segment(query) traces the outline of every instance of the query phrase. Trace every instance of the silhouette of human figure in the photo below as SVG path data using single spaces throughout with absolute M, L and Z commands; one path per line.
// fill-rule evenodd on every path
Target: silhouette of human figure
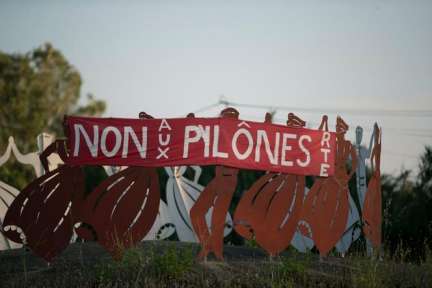
M 363 230 L 366 237 L 372 241 L 373 249 L 375 254 L 380 253 L 381 243 L 381 234 L 382 212 L 381 178 L 380 171 L 381 145 L 381 131 L 376 122 L 374 127 L 375 137 L 375 144 L 372 151 L 371 160 L 372 175 L 368 185 L 362 211 Z
M 202 170 L 201 166 L 179 166 L 177 167 L 165 167 L 165 170 L 169 176 L 166 188 L 166 195 L 169 211 L 174 223 L 177 235 L 180 241 L 185 242 L 199 242 L 197 237 L 194 231 L 190 217 L 190 211 L 196 201 L 205 187 L 198 183 Z M 225 221 L 224 237 L 228 235 L 232 230 L 232 220 L 228 211 Z M 211 231 L 211 221 L 213 210 L 213 205 L 206 215 L 207 228 Z M 193 169 L 193 179 L 189 179 L 185 175 L 188 169 Z M 189 113 L 187 117 L 191 118 L 195 117 L 194 113 Z
M 11 147 L 14 154 L 17 159 L 20 163 L 24 164 L 33 165 L 37 178 L 43 175 L 45 171 L 40 159 L 41 154 L 47 147 L 51 145 L 52 141 L 52 136 L 47 133 L 41 133 L 36 138 L 38 145 L 39 151 L 26 154 L 25 155 L 21 154 L 14 142 L 12 143 Z M 57 153 L 53 153 L 48 156 L 48 166 L 51 171 L 57 168 L 59 165 L 64 163 L 61 158 Z
M 5 250 L 9 249 L 20 248 L 23 244 L 13 242 L 7 238 L 3 234 L 3 223 L 4 217 L 9 207 L 19 192 L 17 189 L 1 181 L 0 182 L 0 250 Z M 7 148 L 4 154 L 0 158 L 0 167 L 7 162 L 10 157 L 11 151 L 11 144 L 14 142 L 13 137 L 9 137 L 9 140 Z
M 375 131 L 373 131 L 371 136 L 368 149 L 362 146 L 361 145 L 363 133 L 363 128 L 359 126 L 356 129 L 356 136 L 355 147 L 358 160 L 357 168 L 356 173 L 356 181 L 357 193 L 359 200 L 361 210 L 363 207 L 364 201 L 366 194 L 367 187 L 366 172 L 366 159 L 370 158 L 371 153 L 374 142 L 375 136 Z M 371 239 L 366 237 L 366 254 L 368 257 L 372 256 L 372 244 Z
M 345 230 L 349 215 L 349 198 L 348 181 L 353 175 L 357 166 L 357 158 L 353 147 L 350 141 L 346 141 L 344 137 L 349 127 L 338 115 L 336 129 L 336 138 L 335 165 L 334 176 L 320 178 L 314 183 L 305 200 L 300 218 L 300 220 L 309 224 L 312 232 L 314 242 L 323 257 L 334 247 L 341 238 Z M 324 116 L 319 129 L 321 130 L 325 125 L 325 131 L 328 131 L 327 116 Z M 349 174 L 346 170 L 346 164 L 351 154 L 353 163 Z
M 19 193 L 7 211 L 4 221 L 4 234 L 13 241 L 20 243 L 27 243 L 29 248 L 48 262 L 67 247 L 73 235 L 73 227 L 79 214 L 84 194 L 84 177 L 80 166 L 64 165 L 52 171 L 49 170 L 48 157 L 53 153 L 57 151 L 62 161 L 66 164 L 70 148 L 70 130 L 67 116 L 65 115 L 63 121 L 63 129 L 66 139 L 57 140 L 46 148 L 40 156 L 40 160 L 47 173 L 32 182 Z
M 215 178 L 206 186 L 191 209 L 190 214 L 191 219 L 194 230 L 201 244 L 202 249 L 197 259 L 205 257 L 211 252 L 215 253 L 216 258 L 223 258 L 223 237 L 226 217 L 232 197 L 234 193 L 237 182 L 238 169 L 224 166 L 216 166 Z M 221 116 L 231 118 L 238 119 L 239 112 L 233 108 L 226 108 L 221 112 Z M 211 231 L 207 228 L 206 215 L 212 206 L 214 206 L 211 221 Z

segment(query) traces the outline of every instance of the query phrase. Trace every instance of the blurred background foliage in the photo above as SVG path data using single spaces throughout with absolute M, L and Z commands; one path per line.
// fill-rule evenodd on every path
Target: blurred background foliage
M 8 137 L 13 136 L 20 151 L 24 154 L 38 150 L 36 138 L 39 133 L 46 132 L 58 137 L 63 137 L 61 125 L 64 114 L 84 116 L 102 116 L 105 110 L 105 102 L 97 99 L 91 94 L 87 94 L 87 105 L 78 105 L 81 94 L 82 79 L 76 68 L 68 62 L 64 56 L 50 44 L 46 44 L 26 54 L 7 54 L 0 52 L 0 155 L 3 155 L 8 143 Z M 383 238 L 385 251 L 394 259 L 405 261 L 421 261 L 432 246 L 432 147 L 425 147 L 425 151 L 419 160 L 419 174 L 410 181 L 411 171 L 402 169 L 399 175 L 382 174 L 383 210 Z M 21 189 L 36 177 L 32 167 L 18 163 L 12 154 L 10 160 L 0 168 L 1 181 Z M 235 193 L 230 208 L 232 216 L 241 196 L 266 172 L 240 169 Z M 86 194 L 90 193 L 95 187 L 107 177 L 103 168 L 98 166 L 84 166 Z M 198 182 L 204 186 L 212 180 L 215 174 L 214 166 L 202 166 L 202 174 Z M 168 176 L 163 168 L 158 168 L 161 193 L 161 199 L 165 200 L 165 192 Z M 233 231 L 225 240 L 227 244 L 244 245 L 244 240 Z M 350 192 L 356 203 L 359 204 L 356 189 L 356 178 L 354 174 L 349 183 Z M 315 181 L 314 177 L 307 177 L 306 182 L 309 189 Z M 188 169 L 184 176 L 193 179 L 192 169 Z M 362 245 L 353 245 L 353 249 L 364 249 Z M 367 179 L 372 175 L 368 168 Z
M 8 144 L 8 137 L 13 136 L 16 144 L 22 154 L 38 151 L 37 140 L 38 134 L 45 132 L 59 138 L 63 138 L 62 127 L 63 115 L 67 114 L 83 116 L 99 116 L 103 114 L 106 106 L 104 101 L 95 99 L 92 94 L 87 94 L 87 105 L 82 106 L 78 104 L 81 94 L 82 79 L 76 68 L 66 60 L 60 51 L 56 49 L 49 43 L 45 44 L 25 54 L 7 54 L 0 51 L 0 153 L 4 153 Z M 35 174 L 32 166 L 18 164 L 13 154 L 7 164 L 0 167 L 0 174 L 3 181 L 19 189 L 23 188 Z

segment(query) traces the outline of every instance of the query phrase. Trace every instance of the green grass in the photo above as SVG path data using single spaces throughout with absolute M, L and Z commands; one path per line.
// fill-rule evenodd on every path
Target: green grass
M 387 260 L 376 260 L 365 259 L 364 254 L 349 252 L 345 258 L 330 256 L 319 262 L 317 254 L 310 251 L 306 254 L 300 253 L 293 249 L 283 252 L 275 259 L 267 258 L 262 249 L 226 247 L 231 253 L 230 257 L 220 260 L 210 257 L 205 261 L 196 261 L 196 256 L 199 252 L 200 245 L 175 242 L 159 241 L 155 242 L 144 242 L 124 252 L 120 260 L 107 254 L 96 244 L 82 246 L 87 252 L 98 251 L 93 258 L 85 253 L 79 254 L 81 246 L 77 246 L 74 253 L 65 255 L 63 260 L 54 263 L 50 266 L 38 264 L 35 270 L 34 258 L 30 252 L 17 251 L 15 271 L 8 274 L 0 274 L 0 287 L 63 287 L 67 286 L 84 287 L 396 287 L 432 287 L 432 252 L 428 252 L 426 260 L 421 265 Z M 8 266 L 1 266 L 2 271 L 8 270 Z M 241 257 L 242 253 L 246 253 L 247 257 Z M 75 258 L 73 264 L 69 259 Z
M 293 256 L 292 258 L 283 257 L 279 257 L 271 262 L 270 267 L 270 279 L 269 283 L 271 287 L 288 287 L 305 284 L 307 279 L 307 272 L 309 267 L 311 263 L 311 251 L 307 250 L 306 259 L 304 262 L 299 262 L 297 257 L 298 253 L 296 249 L 291 249 Z

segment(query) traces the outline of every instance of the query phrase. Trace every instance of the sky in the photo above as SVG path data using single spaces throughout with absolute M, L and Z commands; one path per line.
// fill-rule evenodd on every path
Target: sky
M 383 128 L 382 151 L 382 171 L 397 174 L 402 168 L 412 169 L 414 178 L 425 145 L 432 146 L 432 1 L 127 1 L 0 1 L 0 50 L 7 53 L 26 53 L 48 42 L 61 51 L 80 73 L 83 79 L 81 104 L 85 104 L 85 94 L 90 93 L 107 103 L 106 117 L 136 118 L 141 110 L 158 118 L 183 117 L 192 111 L 199 117 L 215 117 L 226 106 L 219 101 L 235 103 L 242 119 L 262 122 L 267 111 L 275 112 L 274 119 L 275 123 L 285 123 L 288 112 L 293 112 L 308 123 L 308 127 L 317 129 L 323 114 L 328 114 L 333 132 L 337 114 L 351 126 L 346 136 L 352 142 L 355 138 L 355 128 L 359 125 L 364 128 L 363 143 L 368 143 L 375 121 Z

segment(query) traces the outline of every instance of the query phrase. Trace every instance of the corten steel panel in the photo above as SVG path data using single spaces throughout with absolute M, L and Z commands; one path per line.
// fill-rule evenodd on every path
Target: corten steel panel
M 138 167 L 129 167 L 106 179 L 93 190 L 89 196 L 85 198 L 81 214 L 79 218 L 81 224 L 76 230 L 77 234 L 81 237 L 89 241 L 93 241 L 98 240 L 100 245 L 109 252 L 119 258 L 122 256 L 123 252 L 142 240 L 151 229 L 157 216 L 160 200 L 159 182 L 156 168 Z M 152 117 L 143 112 L 138 115 L 142 119 L 151 119 Z
M 382 213 L 381 179 L 380 170 L 381 146 L 381 130 L 375 122 L 374 133 L 375 131 L 375 145 L 372 151 L 371 158 L 372 175 L 367 188 L 363 209 L 362 219 L 363 223 L 363 230 L 367 238 L 371 239 L 375 252 L 378 253 L 381 245 L 381 235 Z
M 257 243 L 268 252 L 273 257 L 289 245 L 296 230 L 299 216 L 302 208 L 305 186 L 305 176 L 292 175 L 281 173 L 267 173 L 251 186 L 240 201 L 235 214 L 236 231 L 245 238 L 250 239 L 254 232 Z M 306 123 L 292 113 L 288 115 L 287 125 L 294 127 L 304 127 Z M 265 122 L 270 122 L 270 115 L 267 113 Z
M 221 166 L 216 166 L 216 174 L 214 179 L 206 186 L 190 211 L 190 216 L 194 230 L 201 244 L 202 250 L 198 256 L 199 260 L 204 257 L 212 251 L 218 259 L 223 257 L 223 237 L 226 217 L 232 197 L 236 188 L 238 169 Z M 237 119 L 239 114 L 238 111 L 232 108 L 226 108 L 221 113 L 221 117 L 228 117 Z M 211 221 L 211 232 L 208 230 L 205 215 L 213 205 L 213 211 Z
M 25 188 L 21 192 L 16 198 L 10 207 L 6 214 L 4 223 L 5 231 L 5 235 L 14 242 L 27 243 L 29 248 L 48 262 L 67 247 L 73 235 L 73 228 L 80 210 L 84 193 L 84 179 L 80 166 L 74 166 L 64 165 L 48 173 L 32 182 Z M 49 171 L 47 157 L 52 153 L 57 151 L 61 157 L 62 161 L 66 162 L 68 156 L 70 144 L 68 139 L 64 140 L 57 140 L 46 149 L 40 156 L 41 161 L 46 171 Z M 66 116 L 63 123 L 64 133 L 67 138 L 69 138 L 69 127 Z
M 339 240 L 343 234 L 347 223 L 349 210 L 349 198 L 348 181 L 353 175 L 357 166 L 357 158 L 353 147 L 350 141 L 345 141 L 344 136 L 349 127 L 338 115 L 336 129 L 337 134 L 336 143 L 335 176 L 324 178 L 319 178 L 313 185 L 303 204 L 303 209 L 300 218 L 301 221 L 305 221 L 310 226 L 315 244 L 323 257 L 332 249 Z M 323 129 L 328 132 L 327 116 L 324 116 L 319 129 Z M 347 174 L 346 167 L 350 154 L 353 162 L 351 167 L 351 171 Z M 302 232 L 307 233 L 306 227 L 301 226 Z

